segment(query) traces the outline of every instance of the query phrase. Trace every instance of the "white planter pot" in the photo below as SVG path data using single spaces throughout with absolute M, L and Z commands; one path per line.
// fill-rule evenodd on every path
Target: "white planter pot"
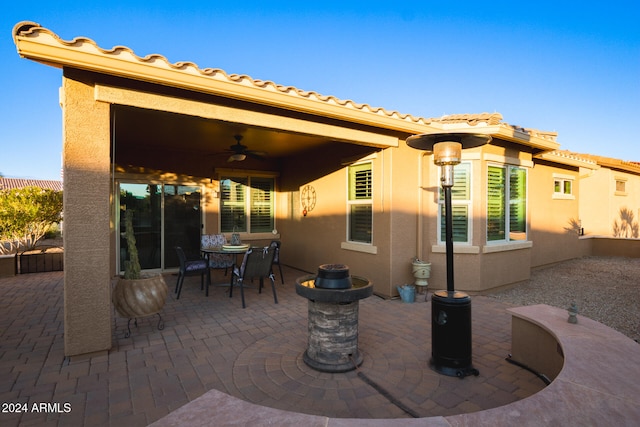
M 429 285 L 427 279 L 430 278 L 431 268 L 431 263 L 417 260 L 412 262 L 412 272 L 415 279 L 414 285 L 419 286 L 423 286 L 425 287 Z

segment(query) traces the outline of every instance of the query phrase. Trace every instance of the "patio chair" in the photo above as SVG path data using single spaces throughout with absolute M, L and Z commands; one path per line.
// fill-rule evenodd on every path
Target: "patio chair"
M 232 297 L 233 289 L 234 286 L 239 286 L 242 300 L 242 307 L 246 308 L 244 293 L 244 279 L 260 279 L 259 293 L 261 293 L 262 285 L 264 278 L 269 278 L 271 282 L 274 299 L 274 303 L 278 303 L 275 285 L 275 279 L 272 270 L 272 266 L 275 250 L 273 247 L 267 247 L 263 248 L 251 248 L 245 254 L 241 265 L 234 268 L 233 274 L 229 291 L 229 296 Z
M 214 269 L 225 269 L 225 277 L 229 268 L 233 267 L 235 263 L 234 259 L 234 255 L 219 254 L 213 253 L 207 253 L 207 258 L 209 262 L 209 268 Z M 223 234 L 216 234 L 212 235 L 201 235 L 201 248 L 212 248 L 221 247 L 228 242 Z
M 175 292 L 177 295 L 176 299 L 179 299 L 184 279 L 187 276 L 192 276 L 201 275 L 201 291 L 204 287 L 204 282 L 205 274 L 207 279 L 206 288 L 206 297 L 209 293 L 210 272 L 207 260 L 203 258 L 188 260 L 182 248 L 178 246 L 175 249 L 179 258 L 180 266 Z
M 275 252 L 273 262 L 273 264 L 277 264 L 278 266 L 282 284 L 284 284 L 284 277 L 282 271 L 282 270 L 279 259 L 279 255 L 280 251 L 281 243 L 280 241 L 272 241 L 269 246 L 275 248 Z

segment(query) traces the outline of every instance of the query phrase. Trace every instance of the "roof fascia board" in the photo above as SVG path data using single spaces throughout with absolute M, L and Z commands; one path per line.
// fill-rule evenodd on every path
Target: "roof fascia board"
M 108 103 L 189 115 L 210 119 L 240 123 L 255 126 L 278 129 L 285 131 L 325 137 L 334 140 L 382 148 L 398 147 L 399 141 L 397 137 L 355 129 L 347 128 L 329 124 L 308 121 L 295 118 L 279 116 L 277 120 L 270 114 L 240 109 L 232 107 L 173 97 L 100 84 L 96 84 L 94 92 L 95 100 Z
M 355 105 L 349 100 L 342 105 L 336 102 L 329 96 L 326 101 L 292 94 L 297 89 L 279 87 L 269 82 L 261 88 L 246 79 L 231 81 L 219 70 L 200 70 L 192 63 L 184 63 L 170 64 L 165 58 L 158 55 L 151 55 L 145 58 L 139 58 L 127 48 L 115 48 L 109 52 L 101 49 L 92 42 L 85 39 L 78 39 L 71 43 L 64 43 L 46 29 L 29 33 L 29 36 L 18 34 L 14 36 L 19 55 L 28 59 L 59 67 L 69 67 L 192 90 L 255 103 L 381 128 L 408 133 L 423 133 L 431 128 L 424 119 L 416 119 L 411 116 L 403 116 L 397 113 L 386 114 L 383 109 L 369 110 L 360 110 L 350 105 Z

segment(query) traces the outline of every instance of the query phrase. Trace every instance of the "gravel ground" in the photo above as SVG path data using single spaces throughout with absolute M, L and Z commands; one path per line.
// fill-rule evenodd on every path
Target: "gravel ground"
M 611 327 L 640 343 L 640 259 L 611 257 L 585 257 L 533 270 L 530 279 L 513 288 L 489 294 L 487 296 L 519 306 L 525 305 L 544 304 L 567 309 L 573 301 L 577 304 L 579 315 L 585 316 Z

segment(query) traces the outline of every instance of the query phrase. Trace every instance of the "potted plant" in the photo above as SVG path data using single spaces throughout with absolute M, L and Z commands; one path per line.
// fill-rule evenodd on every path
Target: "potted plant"
M 128 209 L 125 214 L 125 234 L 129 259 L 125 261 L 125 270 L 124 275 L 119 277 L 113 292 L 112 301 L 119 315 L 129 319 L 159 314 L 165 304 L 168 290 L 162 274 L 157 273 L 151 274 L 142 274 L 140 266 L 133 227 L 133 210 Z

